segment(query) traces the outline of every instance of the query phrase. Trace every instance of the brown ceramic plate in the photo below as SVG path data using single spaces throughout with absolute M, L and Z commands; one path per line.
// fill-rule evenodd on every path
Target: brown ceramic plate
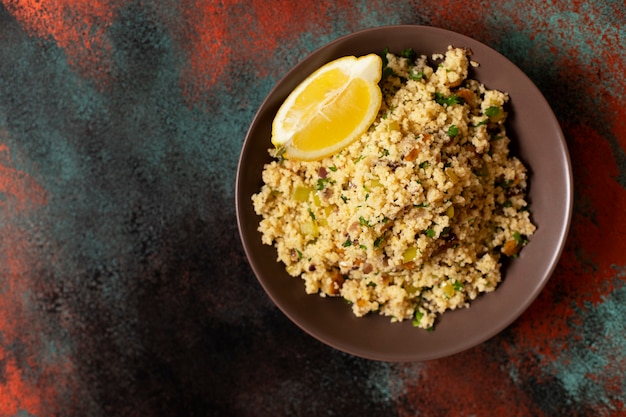
M 532 81 L 514 64 L 494 50 L 466 36 L 436 28 L 420 26 L 392 26 L 371 29 L 345 36 L 315 51 L 291 70 L 274 88 L 262 104 L 248 131 L 239 160 L 236 184 L 236 210 L 241 239 L 250 264 L 259 281 L 273 302 L 296 324 L 315 338 L 339 350 L 365 358 L 388 361 L 416 361 L 433 359 L 455 354 L 485 341 L 504 329 L 520 316 L 536 298 L 555 269 L 566 239 L 572 211 L 572 175 L 568 151 L 560 126 L 549 105 Z M 386 48 L 395 53 L 410 47 L 420 54 L 444 53 L 449 45 L 469 48 L 473 51 L 472 59 L 480 63 L 480 67 L 471 70 L 470 77 L 477 79 L 490 88 L 508 92 L 511 97 L 507 129 L 513 141 L 512 150 L 529 168 L 529 198 L 533 220 L 538 229 L 518 258 L 506 266 L 503 281 L 495 291 L 481 296 L 472 303 L 470 308 L 447 312 L 439 320 L 433 333 L 414 328 L 409 320 L 401 323 L 390 323 L 389 318 L 375 315 L 356 318 L 347 304 L 340 298 L 323 298 L 305 293 L 303 281 L 286 274 L 283 264 L 277 262 L 275 248 L 261 244 L 261 236 L 257 229 L 260 219 L 254 212 L 251 197 L 262 185 L 261 174 L 264 164 L 271 160 L 266 151 L 270 147 L 271 124 L 277 110 L 289 93 L 307 76 L 325 63 L 342 56 L 380 53 Z

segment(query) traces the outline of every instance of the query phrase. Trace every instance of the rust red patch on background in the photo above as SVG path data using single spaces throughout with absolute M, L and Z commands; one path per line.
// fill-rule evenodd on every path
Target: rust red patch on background
M 41 393 L 31 383 L 26 381 L 14 358 L 0 346 L 0 364 L 3 368 L 3 377 L 0 381 L 0 415 L 5 416 L 16 416 L 21 411 L 25 411 L 36 416 L 43 415 L 44 408 L 42 406 Z M 0 331 L 1 333 L 5 324 L 0 320 Z
M 624 285 L 621 281 L 615 280 L 616 272 L 612 266 L 623 264 L 626 251 L 626 238 L 621 232 L 626 229 L 626 219 L 623 215 L 623 209 L 626 205 L 626 194 L 616 179 L 619 173 L 608 142 L 592 129 L 585 126 L 565 126 L 565 131 L 570 133 L 572 140 L 570 150 L 573 160 L 585 162 L 574 164 L 577 192 L 576 205 L 569 240 L 557 270 L 542 293 L 520 321 L 515 325 L 516 349 L 521 352 L 528 348 L 541 355 L 544 361 L 554 360 L 565 351 L 579 312 L 603 302 L 615 289 L 615 285 Z
M 9 148 L 0 142 L 0 193 L 2 197 L 0 204 L 0 215 L 4 220 L 0 225 L 0 310 L 0 339 L 4 343 L 0 348 L 0 399 L 0 415 L 5 416 L 17 415 L 18 411 L 26 411 L 34 415 L 46 412 L 42 402 L 47 394 L 42 390 L 40 374 L 37 378 L 23 374 L 24 366 L 18 366 L 18 361 L 13 352 L 3 347 L 12 345 L 19 342 L 28 346 L 29 341 L 23 340 L 24 330 L 37 325 L 30 320 L 25 300 L 30 286 L 32 260 L 28 257 L 30 245 L 27 232 L 14 224 L 11 220 L 47 203 L 46 191 L 26 173 L 13 167 Z M 36 363 L 30 363 L 30 369 L 39 369 Z
M 436 415 L 440 417 L 456 417 L 460 415 L 521 417 L 530 416 L 541 417 L 546 415 L 509 376 L 505 366 L 497 361 L 486 359 L 488 353 L 480 348 L 481 347 L 440 360 L 426 362 L 417 380 L 407 380 L 406 392 L 403 396 L 401 404 L 406 404 L 406 408 L 401 407 L 397 415 L 405 417 L 420 415 L 422 410 L 428 410 L 428 415 Z
M 89 1 L 83 0 L 60 0 L 50 1 L 28 0 L 2 0 L 8 11 L 14 15 L 32 35 L 54 40 L 59 47 L 65 50 L 68 58 L 69 65 L 82 76 L 95 81 L 101 86 L 109 82 L 113 70 L 111 59 L 112 47 L 111 42 L 106 33 L 115 16 L 116 1 L 98 0 Z
M 5 208 L 6 210 L 5 216 L 9 216 L 13 213 L 22 211 L 30 207 L 38 207 L 46 204 L 47 199 L 45 190 L 26 173 L 13 168 L 11 158 L 10 151 L 7 145 L 0 143 L 0 194 L 2 197 L 0 200 L 0 209 Z
M 182 17 L 182 26 L 172 27 L 179 45 L 188 54 L 189 66 L 183 70 L 181 82 L 186 96 L 194 101 L 219 82 L 230 88 L 233 77 L 240 76 L 242 71 L 252 73 L 254 77 L 264 78 L 281 66 L 273 65 L 269 67 L 264 66 L 278 50 L 284 50 L 297 43 L 296 34 L 312 31 L 319 34 L 331 32 L 332 10 L 340 10 L 343 6 L 347 7 L 351 4 L 346 1 L 336 4 L 321 2 L 308 4 L 281 0 L 274 2 L 256 0 L 244 5 L 234 0 L 229 0 L 217 3 L 194 0 L 185 0 L 179 7 L 179 12 Z M 180 26 L 180 23 L 163 14 L 168 12 L 163 10 L 160 19 Z M 316 7 L 315 13 L 311 13 L 310 7 Z M 229 76 L 229 70 L 234 72 Z
M 181 73 L 183 89 L 186 96 L 193 97 L 198 95 L 198 90 L 204 91 L 214 85 L 221 78 L 233 51 L 231 49 L 231 44 L 228 40 L 229 21 L 227 7 L 230 2 L 204 2 L 197 0 L 184 0 L 179 7 L 179 12 L 182 17 L 182 25 L 179 29 L 172 28 L 182 49 L 187 52 L 189 64 Z

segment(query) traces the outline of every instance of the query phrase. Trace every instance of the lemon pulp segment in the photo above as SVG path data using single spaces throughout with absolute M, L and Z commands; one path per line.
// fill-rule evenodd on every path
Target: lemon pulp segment
M 337 152 L 361 135 L 373 122 L 379 110 L 382 98 L 378 82 L 381 76 L 382 66 L 379 56 L 371 54 L 361 58 L 344 57 L 325 65 L 306 79 L 296 88 L 279 109 L 273 124 L 272 141 L 276 147 L 284 147 L 284 156 L 289 159 L 308 160 L 320 159 Z

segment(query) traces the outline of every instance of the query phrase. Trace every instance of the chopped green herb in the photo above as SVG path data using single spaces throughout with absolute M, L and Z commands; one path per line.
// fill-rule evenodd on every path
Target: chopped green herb
M 383 69 L 382 74 L 382 78 L 385 78 L 389 76 L 397 76 L 397 75 L 394 70 L 390 67 L 389 66 L 385 66 Z
M 296 251 L 298 258 L 298 260 L 301 260 L 303 257 L 303 255 L 301 251 L 297 249 L 294 250 Z
M 419 208 L 425 208 L 429 206 L 429 203 L 421 203 L 416 205 L 415 205 L 412 207 Z
M 311 208 L 308 208 L 308 212 L 310 216 L 313 219 L 311 220 L 316 220 L 316 217 Z
M 463 283 L 462 285 L 458 280 L 455 280 L 453 283 L 453 287 L 455 291 L 460 291 L 464 289 Z
M 509 189 L 513 183 L 513 180 L 505 180 L 503 179 L 502 181 L 498 181 L 493 185 L 498 186 L 506 190 L 507 189 Z
M 382 77 L 384 78 L 390 75 L 394 75 L 394 71 L 388 66 L 388 61 L 387 54 L 389 53 L 389 49 L 385 47 L 383 51 L 380 55 L 382 62 Z
M 367 250 L 367 246 L 362 244 L 360 244 L 359 247 L 360 249 Z
M 477 127 L 488 124 L 489 120 L 487 117 L 486 119 L 485 119 L 474 126 L 475 127 Z
M 343 244 L 342 246 L 344 247 L 348 247 L 352 245 L 352 242 L 349 237 Z
M 363 226 L 371 227 L 371 225 L 368 220 L 367 220 L 362 216 L 360 216 L 359 219 L 359 223 L 362 227 Z
M 430 166 L 430 162 L 426 161 L 423 162 L 419 164 L 419 168 L 424 169 Z
M 464 101 L 465 102 L 463 98 L 455 94 L 451 95 L 452 96 L 446 97 L 440 93 L 435 93 L 435 97 L 434 98 L 437 103 L 441 105 L 450 106 L 458 104 L 464 104 Z
M 330 166 L 329 169 L 330 171 L 335 172 L 337 171 L 337 167 L 335 166 Z
M 378 285 L 375 282 L 371 281 L 367 283 L 367 286 L 371 287 L 375 287 Z
M 388 156 L 389 156 L 389 151 L 387 149 L 383 149 L 381 153 L 381 157 Z
M 412 48 L 408 48 L 406 49 L 405 49 L 400 52 L 400 56 L 408 59 L 413 60 L 416 58 L 417 54 Z
M 436 234 L 434 230 L 430 228 L 426 229 L 425 233 L 428 237 L 433 238 L 434 238 L 435 234 Z
M 374 247 L 376 248 L 380 248 L 382 243 L 383 243 L 384 239 L 384 235 L 379 237 L 374 241 Z
M 459 133 L 459 129 L 456 125 L 452 125 L 448 128 L 447 135 L 452 138 L 458 135 Z
M 497 116 L 500 112 L 500 108 L 497 106 L 490 106 L 485 110 L 484 114 L 489 117 Z
M 389 52 L 389 48 L 387 47 L 385 47 L 380 55 L 382 62 L 383 67 L 387 66 L 388 64 L 388 60 L 387 55 Z
M 286 148 L 285 146 L 281 146 L 277 148 L 276 147 L 275 154 L 281 161 L 281 163 L 284 159 L 284 153 L 286 152 Z
M 528 243 L 528 240 L 522 235 L 517 231 L 515 231 L 513 235 L 514 240 L 515 240 L 517 245 L 519 246 L 523 246 Z
M 362 155 L 360 156 L 354 160 L 354 163 L 357 163 L 360 162 L 363 158 L 364 160 L 364 156 Z
M 414 327 L 419 327 L 419 326 L 424 315 L 425 314 L 418 310 L 416 310 L 415 313 L 412 323 Z
M 423 71 L 414 72 L 412 69 L 410 72 L 409 70 L 409 78 L 412 80 L 418 81 L 424 79 L 425 77 L 425 75 Z
M 343 195 L 340 196 L 344 203 L 348 203 L 346 202 L 350 199 L 347 196 Z

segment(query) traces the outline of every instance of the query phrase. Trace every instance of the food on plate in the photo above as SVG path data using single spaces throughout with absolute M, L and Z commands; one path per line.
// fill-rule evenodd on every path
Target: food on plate
M 418 55 L 411 48 L 396 54 L 385 51 L 380 62 L 382 100 L 374 118 L 356 139 L 336 140 L 343 145 L 311 158 L 301 158 L 273 138 L 275 147 L 269 150 L 274 159 L 263 168 L 263 186 L 252 198 L 256 213 L 261 216 L 259 228 L 264 244 L 276 246 L 278 258 L 289 274 L 303 279 L 306 293 L 343 297 L 358 317 L 373 313 L 390 317 L 392 322 L 411 320 L 416 327 L 432 329 L 438 317 L 446 311 L 468 306 L 479 294 L 494 291 L 502 279 L 501 267 L 503 257 L 516 258 L 535 230 L 526 201 L 527 170 L 518 158 L 509 154 L 510 139 L 505 129 L 507 94 L 487 87 L 469 76 L 472 65 L 478 65 L 470 60 L 471 51 L 450 46 L 444 53 L 430 57 Z

